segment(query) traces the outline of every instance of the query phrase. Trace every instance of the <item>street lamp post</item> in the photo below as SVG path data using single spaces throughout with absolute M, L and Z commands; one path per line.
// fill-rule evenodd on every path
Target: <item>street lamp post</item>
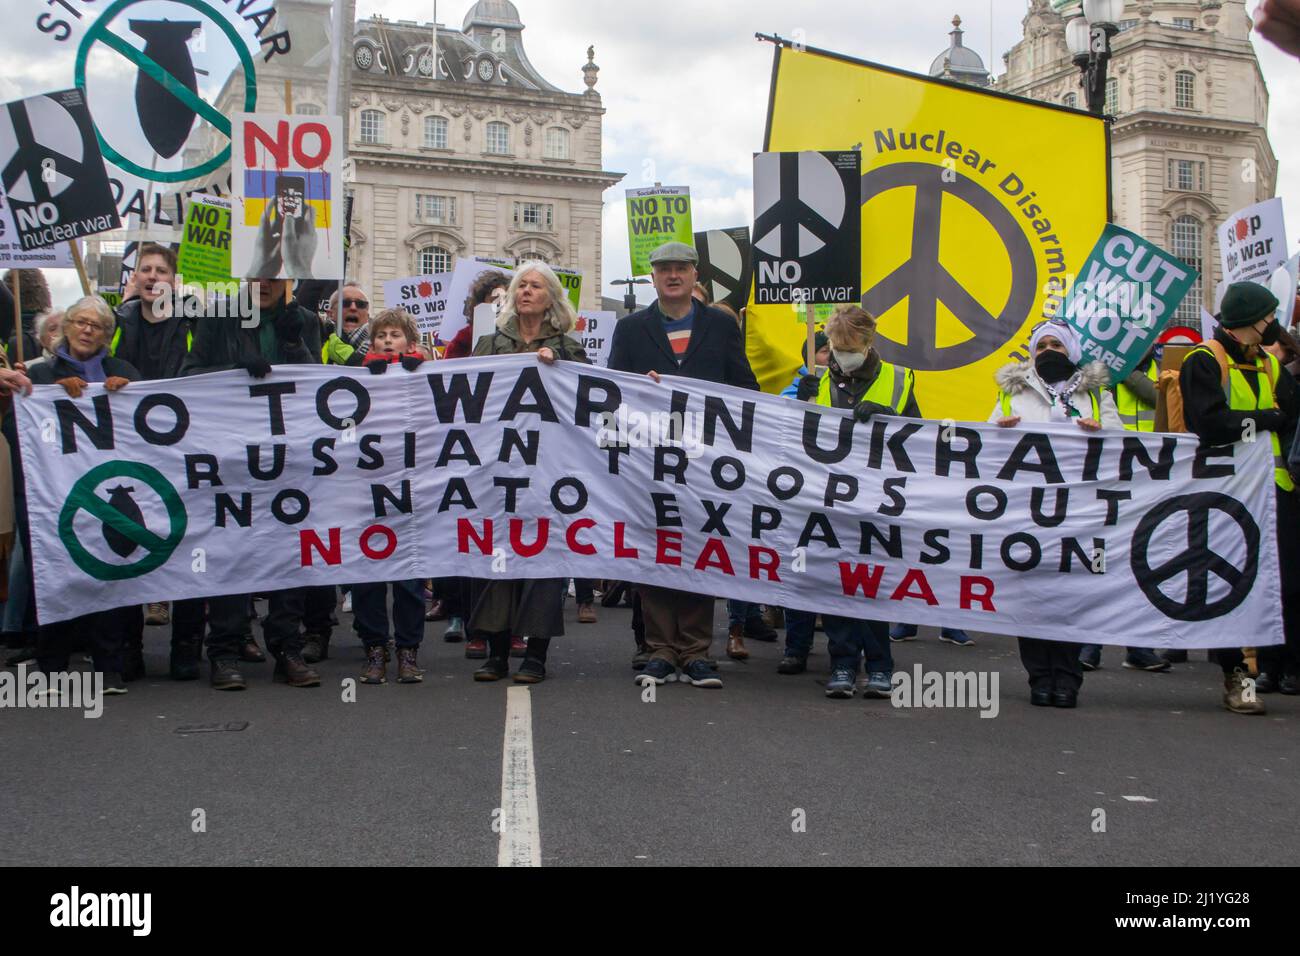
M 626 285 L 627 287 L 624 298 L 624 308 L 630 313 L 636 311 L 638 307 L 636 299 L 634 285 L 649 284 L 651 280 L 644 278 L 629 278 L 624 280 L 611 280 L 610 285 Z
M 1082 0 L 1083 16 L 1072 19 L 1066 25 L 1067 46 L 1081 72 L 1089 111 L 1100 116 L 1104 110 L 1107 67 L 1111 55 L 1109 39 L 1118 32 L 1118 22 L 1123 16 L 1124 0 Z

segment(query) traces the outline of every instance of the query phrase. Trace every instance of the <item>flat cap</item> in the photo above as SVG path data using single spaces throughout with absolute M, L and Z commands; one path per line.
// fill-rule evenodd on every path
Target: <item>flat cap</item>
M 651 252 L 649 260 L 652 265 L 670 262 L 683 262 L 697 266 L 699 259 L 698 254 L 694 248 L 686 243 L 671 241 L 661 245 Z

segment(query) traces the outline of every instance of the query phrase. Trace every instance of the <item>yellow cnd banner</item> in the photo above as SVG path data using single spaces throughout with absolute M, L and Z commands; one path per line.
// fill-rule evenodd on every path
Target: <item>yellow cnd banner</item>
M 1025 353 L 1030 329 L 1054 310 L 1107 220 L 1109 191 L 1108 134 L 1104 120 L 1077 110 L 984 91 L 810 49 L 776 48 L 765 151 L 862 149 L 862 305 L 878 318 L 877 348 L 885 360 L 917 370 L 917 399 L 926 418 L 985 421 L 995 401 L 994 371 Z M 751 296 L 746 318 L 748 359 L 765 391 L 779 391 L 793 380 L 806 336 L 803 315 L 792 306 L 755 305 Z

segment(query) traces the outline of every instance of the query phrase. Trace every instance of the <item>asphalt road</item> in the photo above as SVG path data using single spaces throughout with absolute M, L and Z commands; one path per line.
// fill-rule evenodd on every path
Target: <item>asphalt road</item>
M 1089 675 L 1075 711 L 1031 708 L 1014 639 L 983 635 L 971 649 L 942 644 L 932 629 L 894 648 L 897 668 L 997 672 L 1000 694 L 998 716 L 982 719 L 974 709 L 903 709 L 886 700 L 829 701 L 823 694 L 827 660 L 820 632 L 805 676 L 776 675 L 781 645 L 752 643 L 747 664 L 724 658 L 725 606 L 718 604 L 715 648 L 725 685 L 720 691 L 666 683 L 649 703 L 632 681 L 629 610 L 601 609 L 598 625 L 578 625 L 568 604 L 569 635 L 553 641 L 548 680 L 528 690 L 540 860 L 543 865 L 879 864 L 1251 865 L 1292 863 L 1298 849 L 1293 810 L 1300 802 L 1300 699 L 1269 695 L 1267 717 L 1239 717 L 1221 709 L 1219 670 L 1201 659 L 1160 675 L 1121 670 L 1122 649 L 1107 648 L 1103 670 Z M 198 684 L 153 677 L 106 703 L 99 720 L 68 710 L 0 710 L 0 863 L 46 865 L 296 864 L 497 865 L 508 683 L 475 684 L 461 645 L 442 642 L 443 623 L 430 624 L 421 658 L 427 678 L 419 685 L 358 686 L 354 704 L 343 701 L 342 680 L 359 674 L 362 655 L 345 615 L 318 690 L 271 684 L 271 665 L 247 665 L 249 691 L 218 693 Z M 168 630 L 149 628 L 145 646 L 151 671 L 165 676 Z M 181 733 L 182 727 L 241 723 L 245 729 Z

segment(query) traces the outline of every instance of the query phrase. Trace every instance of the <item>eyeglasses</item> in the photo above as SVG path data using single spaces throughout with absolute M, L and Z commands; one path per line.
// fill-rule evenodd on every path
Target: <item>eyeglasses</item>
M 341 302 L 345 308 L 350 307 L 354 307 L 360 309 L 367 309 L 369 306 L 369 301 L 362 299 L 352 299 L 346 298 Z
M 75 319 L 65 320 L 65 327 L 74 329 L 100 331 L 106 331 L 105 327 L 102 323 L 90 320 Z

